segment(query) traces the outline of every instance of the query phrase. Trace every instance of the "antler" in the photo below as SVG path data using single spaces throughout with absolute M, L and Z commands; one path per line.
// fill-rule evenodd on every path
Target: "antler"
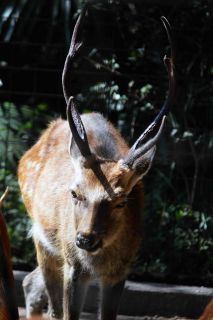
M 70 88 L 71 78 L 71 71 L 72 65 L 77 56 L 79 56 L 83 43 L 83 20 L 86 15 L 87 11 L 87 6 L 84 6 L 81 14 L 78 19 L 74 28 L 69 51 L 67 56 L 65 62 L 62 78 L 62 82 L 64 95 L 67 105 L 67 117 L 74 141 L 75 141 L 83 157 L 87 159 L 92 156 L 89 146 L 87 137 L 86 132 L 79 113 L 75 105 L 74 97 L 72 95 L 72 88 Z
M 62 77 L 62 81 L 63 91 L 66 102 L 67 104 L 69 99 L 72 94 L 72 88 L 70 87 L 71 81 L 71 75 L 70 71 L 72 67 L 74 61 L 79 55 L 81 50 L 80 50 L 83 44 L 83 22 L 87 12 L 87 6 L 85 5 L 75 25 L 73 33 L 69 50 L 68 54 L 65 61 Z
M 158 140 L 161 134 L 163 127 L 166 115 L 167 115 L 174 100 L 175 92 L 175 86 L 174 63 L 174 49 L 172 41 L 171 32 L 171 28 L 169 22 L 164 16 L 160 18 L 166 30 L 168 38 L 171 48 L 171 57 L 164 56 L 164 63 L 166 67 L 168 73 L 169 81 L 169 91 L 165 102 L 162 107 L 160 111 L 154 120 L 141 135 L 133 145 L 129 151 L 126 157 L 123 162 L 123 164 L 131 168 L 136 159 L 140 156 L 140 157 L 144 154 L 154 146 Z

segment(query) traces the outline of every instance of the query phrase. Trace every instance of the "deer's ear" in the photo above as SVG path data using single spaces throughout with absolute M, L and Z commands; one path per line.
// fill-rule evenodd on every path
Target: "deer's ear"
M 128 168 L 131 174 L 131 178 L 129 181 L 129 187 L 131 188 L 145 175 L 146 175 L 151 167 L 154 157 L 156 149 L 156 145 L 162 132 L 165 120 L 165 115 L 159 124 L 151 124 L 145 131 L 137 140 L 130 149 L 127 155 L 123 160 L 123 163 L 121 163 L 121 166 Z M 148 140 L 144 138 L 148 138 Z M 151 131 L 151 136 L 150 134 Z
M 154 123 L 149 126 L 133 145 L 126 156 L 121 163 L 121 166 L 128 168 L 136 182 L 144 176 L 148 172 L 151 167 L 152 163 L 155 153 L 156 149 L 156 145 L 161 135 L 163 128 L 165 120 L 165 115 L 159 124 Z
M 126 186 L 127 193 L 131 192 L 132 189 L 137 183 L 140 180 L 147 174 L 151 167 L 154 157 L 156 150 L 156 146 L 152 146 L 147 152 L 140 156 L 136 159 L 131 167 L 129 167 L 125 164 L 124 160 L 120 160 L 119 163 L 121 175 L 121 178 Z
M 156 150 L 156 146 L 153 146 L 153 147 L 140 157 L 138 157 L 135 161 L 132 166 L 132 170 L 134 171 L 134 174 L 140 176 L 140 178 L 147 174 L 151 167 L 155 154 Z

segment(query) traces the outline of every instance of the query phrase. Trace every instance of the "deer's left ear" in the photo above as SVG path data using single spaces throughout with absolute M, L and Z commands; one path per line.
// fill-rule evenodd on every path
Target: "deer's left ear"
M 134 171 L 134 174 L 140 176 L 140 178 L 141 178 L 148 173 L 149 169 L 151 168 L 152 162 L 154 158 L 156 150 L 156 146 L 153 146 L 153 147 L 140 157 L 137 158 L 134 162 L 131 169 Z
M 126 169 L 126 172 L 128 172 L 131 178 L 129 179 L 130 189 L 145 175 L 146 175 L 151 167 L 154 157 L 156 149 L 156 145 L 162 132 L 165 120 L 165 116 L 164 115 L 160 123 L 161 124 L 152 123 L 139 138 L 134 144 L 129 151 L 126 157 L 122 160 L 120 160 L 120 167 Z
M 131 184 L 131 188 L 141 179 L 148 173 L 152 165 L 153 160 L 155 155 L 156 150 L 156 146 L 154 146 L 143 155 L 136 160 L 132 169 L 133 169 L 133 174 L 132 176 L 130 186 Z
M 137 183 L 137 182 L 143 178 L 143 176 L 147 174 L 151 167 L 154 157 L 156 149 L 156 146 L 153 146 L 153 147 L 140 157 L 138 157 L 131 168 L 126 166 L 126 165 L 123 160 L 119 161 L 120 168 L 122 173 L 121 176 L 125 184 L 127 193 L 130 193 L 132 189 Z
M 133 145 L 130 149 L 126 157 L 123 159 L 122 164 L 123 166 L 128 168 L 142 175 L 145 175 L 148 171 L 151 165 L 152 161 L 153 160 L 156 148 L 156 145 L 161 135 L 163 128 L 166 116 L 163 116 L 160 122 L 158 123 L 154 121 L 151 124 L 141 135 Z

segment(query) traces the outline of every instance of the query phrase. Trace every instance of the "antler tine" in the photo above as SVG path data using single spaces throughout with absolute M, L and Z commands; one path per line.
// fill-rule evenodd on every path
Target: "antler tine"
M 171 49 L 171 56 L 174 57 L 174 49 L 173 42 L 171 34 L 171 26 L 169 22 L 165 16 L 161 16 L 161 18 L 160 18 L 163 24 L 166 31 L 169 42 Z
M 75 106 L 72 95 L 69 99 L 67 106 L 67 117 L 68 121 L 73 137 L 73 138 L 77 145 L 83 157 L 87 159 L 93 156 L 90 150 L 88 141 L 85 129 L 80 116 Z
M 174 48 L 172 40 L 171 32 L 171 28 L 170 24 L 167 19 L 163 16 L 162 15 L 161 20 L 165 28 L 169 42 L 171 50 L 171 56 L 170 58 L 165 55 L 164 58 L 164 63 L 166 67 L 168 75 L 169 81 L 169 89 L 168 94 L 166 100 L 157 116 L 156 117 L 151 125 L 144 131 L 143 136 L 143 141 L 150 136 L 154 129 L 158 130 L 159 127 L 163 117 L 164 116 L 168 114 L 171 105 L 172 105 L 175 93 L 175 86 L 174 65 Z
M 164 63 L 166 67 L 168 75 L 169 81 L 169 91 L 165 102 L 159 113 L 155 119 L 154 122 L 158 122 L 157 123 L 161 120 L 163 116 L 168 114 L 170 107 L 173 102 L 175 94 L 175 83 L 174 64 L 174 58 L 175 60 L 174 53 L 174 47 L 171 34 L 171 28 L 170 24 L 167 19 L 163 16 L 162 15 L 161 20 L 166 30 L 171 50 L 171 56 L 170 58 L 165 55 L 164 58 Z
M 88 7 L 88 5 L 85 5 L 75 25 L 72 37 L 69 51 L 65 61 L 62 77 L 62 81 L 63 91 L 66 102 L 67 104 L 69 99 L 69 98 L 72 94 L 72 88 L 70 88 L 71 78 L 71 74 L 70 70 L 71 70 L 73 63 L 75 57 L 76 59 L 76 54 L 79 53 L 81 46 L 82 48 L 83 42 L 83 38 L 82 34 L 83 30 L 83 24 L 84 18 L 86 15 Z
M 174 48 L 172 40 L 171 31 L 171 27 L 167 19 L 163 16 L 162 15 L 161 20 L 166 30 L 167 35 L 171 49 L 171 57 L 164 56 L 164 63 L 166 67 L 168 75 L 169 81 L 169 89 L 168 94 L 166 100 L 158 114 L 155 118 L 154 120 L 142 134 L 138 140 L 137 139 L 138 143 L 140 140 L 140 145 L 150 139 L 158 130 L 161 124 L 163 117 L 167 115 L 172 104 L 174 99 L 175 90 L 175 86 L 174 65 Z
M 131 166 L 132 164 L 139 155 L 142 156 L 149 149 L 154 146 L 159 138 L 162 131 L 165 118 L 173 102 L 175 93 L 175 87 L 174 64 L 174 47 L 172 41 L 171 33 L 171 29 L 170 25 L 168 21 L 165 17 L 160 17 L 166 30 L 169 42 L 171 49 L 171 57 L 164 56 L 164 63 L 166 67 L 168 73 L 169 81 L 169 91 L 166 100 L 157 116 L 156 116 L 154 120 L 146 129 L 137 140 L 131 148 L 127 156 L 124 161 L 125 165 Z

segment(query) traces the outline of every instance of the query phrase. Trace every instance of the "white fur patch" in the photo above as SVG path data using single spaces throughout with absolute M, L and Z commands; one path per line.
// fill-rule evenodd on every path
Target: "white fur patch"
M 40 166 L 40 164 L 38 162 L 34 161 L 27 161 L 26 165 L 27 169 L 30 169 L 28 170 L 33 169 L 37 172 L 38 170 L 39 172 Z
M 48 236 L 42 228 L 40 224 L 37 222 L 36 221 L 33 225 L 29 234 L 31 236 L 33 236 L 36 241 L 40 242 L 45 249 L 46 250 L 51 254 L 54 255 L 59 255 L 59 251 L 57 247 L 56 247 L 52 244 L 50 239 L 48 239 Z

